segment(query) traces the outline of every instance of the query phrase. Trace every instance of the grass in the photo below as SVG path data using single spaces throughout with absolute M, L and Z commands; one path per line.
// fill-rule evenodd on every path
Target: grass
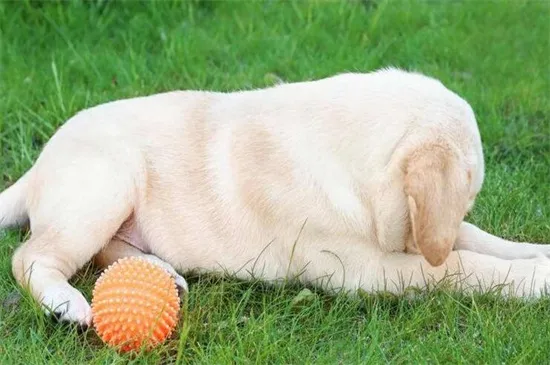
M 487 178 L 476 207 L 468 219 L 487 230 L 507 238 L 550 243 L 550 70 L 547 62 L 550 52 L 550 4 L 542 1 L 469 1 L 435 2 L 402 1 L 280 2 L 189 2 L 43 1 L 0 2 L 0 188 L 6 187 L 30 167 L 45 142 L 66 119 L 80 109 L 111 100 L 175 89 L 204 89 L 227 90 L 259 88 L 280 80 L 293 81 L 318 78 L 345 71 L 367 71 L 390 65 L 417 70 L 436 77 L 468 100 L 476 111 L 486 152 Z M 333 297 L 314 291 L 303 303 L 292 304 L 303 288 L 293 285 L 281 288 L 208 276 L 190 277 L 191 292 L 185 317 L 187 334 L 173 339 L 151 353 L 128 358 L 104 347 L 92 330 L 82 333 L 70 326 L 59 326 L 43 315 L 24 293 L 20 298 L 10 270 L 10 257 L 25 233 L 10 231 L 0 235 L 0 364 L 166 363 L 187 362 L 210 364 L 241 363 L 488 363 L 546 363 L 550 354 L 550 299 L 526 303 L 502 300 L 490 295 L 464 296 L 436 289 L 415 299 L 375 296 L 361 298 Z M 89 297 L 96 275 L 88 269 L 72 281 Z

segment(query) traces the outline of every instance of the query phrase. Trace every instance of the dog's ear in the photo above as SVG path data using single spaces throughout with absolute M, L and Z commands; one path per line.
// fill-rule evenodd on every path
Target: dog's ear
M 427 261 L 433 266 L 438 266 L 444 263 L 451 251 L 457 238 L 460 225 L 466 213 L 467 208 L 469 184 L 468 172 L 460 162 L 457 154 L 450 146 L 443 143 L 434 143 L 421 146 L 409 155 L 406 161 L 405 172 L 405 192 L 407 196 L 414 242 Z

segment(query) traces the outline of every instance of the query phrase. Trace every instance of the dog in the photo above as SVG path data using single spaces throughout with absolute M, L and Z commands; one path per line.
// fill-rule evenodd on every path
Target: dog
M 176 91 L 110 102 L 81 111 L 68 120 L 50 139 L 29 171 L 0 195 L 0 225 L 4 228 L 30 224 L 31 237 L 15 250 L 12 261 L 13 276 L 49 312 L 55 313 L 63 320 L 89 325 L 93 319 L 88 301 L 67 280 L 90 260 L 104 268 L 122 257 L 139 256 L 165 267 L 184 291 L 188 284 L 180 274 L 188 271 L 230 273 L 241 279 L 257 278 L 269 282 L 291 279 L 333 292 L 386 291 L 398 294 L 412 286 L 423 289 L 448 278 L 461 291 L 479 291 L 502 285 L 502 293 L 528 298 L 544 295 L 550 283 L 550 245 L 511 242 L 492 235 L 464 221 L 484 180 L 484 160 L 481 140 L 474 112 L 467 102 L 434 78 L 401 69 L 388 68 L 366 73 L 345 73 L 312 81 L 285 83 L 263 89 L 232 92 Z

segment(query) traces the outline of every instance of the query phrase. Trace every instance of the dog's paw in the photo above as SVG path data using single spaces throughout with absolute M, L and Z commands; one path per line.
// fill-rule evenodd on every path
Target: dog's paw
M 178 288 L 180 295 L 184 292 L 184 293 L 188 293 L 188 285 L 185 279 L 179 274 L 176 271 L 170 264 L 157 257 L 158 256 L 148 254 L 143 257 L 148 260 L 148 261 L 161 267 L 169 274 L 173 277 Z
M 546 244 L 542 245 L 541 243 L 540 251 L 537 256 L 539 257 L 543 257 L 550 261 L 550 244 Z
M 536 298 L 550 294 L 550 261 L 546 256 L 541 255 L 536 258 L 528 260 L 519 260 L 527 265 L 519 271 L 520 275 L 516 280 L 518 290 L 524 295 L 521 296 L 532 298 Z
M 538 252 L 535 257 L 536 263 L 540 265 L 549 265 L 550 267 L 550 246 L 549 249 L 547 252 Z
M 87 301 L 81 293 L 67 283 L 47 287 L 43 292 L 41 301 L 42 307 L 47 314 L 52 315 L 61 321 L 64 321 L 76 323 L 83 327 L 87 327 L 91 325 L 92 319 L 92 312 L 91 307 Z
M 541 262 L 545 261 L 550 262 L 550 244 L 526 244 L 522 252 L 523 257 L 530 259 L 537 259 Z

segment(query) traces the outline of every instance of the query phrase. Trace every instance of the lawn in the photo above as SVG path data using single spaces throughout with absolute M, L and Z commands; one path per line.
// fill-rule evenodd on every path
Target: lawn
M 90 1 L 39 1 L 0 2 L 0 190 L 16 180 L 33 162 L 45 142 L 65 120 L 80 109 L 111 100 L 176 89 L 238 90 L 263 87 L 279 82 L 315 79 L 346 71 L 367 71 L 390 65 L 420 71 L 438 78 L 470 102 L 478 117 L 486 158 L 486 181 L 475 208 L 467 219 L 491 232 L 512 239 L 550 243 L 550 4 L 543 1 L 448 1 L 444 2 L 378 1 L 248 2 Z M 547 363 L 550 356 L 550 300 L 546 298 L 533 302 L 505 301 L 489 294 L 469 296 L 438 290 L 415 297 L 367 296 L 362 298 L 332 297 L 316 291 L 300 304 L 293 301 L 303 288 L 292 284 L 281 288 L 208 276 L 189 277 L 191 288 L 184 319 L 185 324 L 169 342 L 150 353 L 128 358 L 103 346 L 92 329 L 80 334 L 74 327 L 56 324 L 42 313 L 15 284 L 11 274 L 11 255 L 26 233 L 11 230 L 0 234 L 0 364 L 38 364 L 183 363 L 223 364 L 230 363 L 348 364 L 361 363 Z M 89 298 L 96 275 L 90 267 L 72 280 Z

